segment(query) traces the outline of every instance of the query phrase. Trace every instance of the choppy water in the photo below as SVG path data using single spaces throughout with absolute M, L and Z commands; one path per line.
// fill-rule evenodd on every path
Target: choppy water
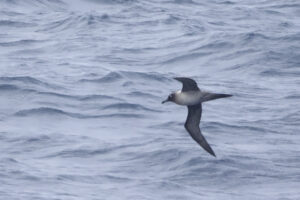
M 258 1 L 190 0 L 71 0 L 0 0 L 0 199 L 181 199 L 300 199 L 300 2 L 296 0 L 277 1 L 271 0 Z M 162 105 L 161 101 L 172 91 L 180 89 L 182 85 L 171 78 L 177 76 L 189 76 L 197 80 L 200 88 L 212 91 L 233 94 L 235 97 L 205 103 L 201 125 L 203 133 L 216 153 L 218 158 L 212 157 L 196 144 L 185 131 L 183 125 L 187 113 L 186 108 L 172 104 Z

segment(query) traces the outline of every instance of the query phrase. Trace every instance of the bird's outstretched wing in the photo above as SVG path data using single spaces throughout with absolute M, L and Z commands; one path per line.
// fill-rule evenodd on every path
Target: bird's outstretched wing
M 175 77 L 174 79 L 181 82 L 183 85 L 182 92 L 189 91 L 198 91 L 200 90 L 197 85 L 197 84 L 193 79 L 182 77 Z
M 199 126 L 200 121 L 202 112 L 202 105 L 200 104 L 192 106 L 188 106 L 188 114 L 187 119 L 185 123 L 185 127 L 186 129 L 194 140 L 203 148 L 209 153 L 212 155 L 216 157 L 216 156 L 214 152 L 202 134 L 200 129 Z

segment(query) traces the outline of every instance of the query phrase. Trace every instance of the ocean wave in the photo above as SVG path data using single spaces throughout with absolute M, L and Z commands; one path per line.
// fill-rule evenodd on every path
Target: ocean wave
M 11 164 L 15 165 L 19 163 L 16 159 L 12 158 L 8 158 L 4 157 L 5 158 L 1 158 L 1 163 L 10 164 Z
M 60 181 L 67 181 L 83 183 L 95 184 L 95 183 L 99 184 L 104 183 L 101 181 L 107 180 L 120 183 L 125 182 L 131 180 L 130 178 L 115 176 L 117 175 L 87 175 L 69 174 L 60 174 L 56 176 L 56 179 Z
M 59 93 L 55 92 L 46 92 L 34 91 L 38 94 L 41 95 L 50 96 L 48 97 L 53 96 L 55 97 L 67 99 L 80 100 L 80 97 L 79 96 L 64 94 Z
M 240 43 L 241 45 L 250 44 L 255 44 L 259 42 L 262 43 L 263 41 L 274 40 L 276 39 L 271 37 L 264 35 L 266 34 L 261 33 L 251 32 L 247 33 L 244 33 L 240 34 L 240 39 L 241 43 Z
M 33 85 L 42 86 L 50 88 L 54 88 L 55 89 L 62 88 L 58 86 L 53 84 L 50 84 L 44 81 L 39 80 L 35 78 L 28 76 L 16 76 L 14 77 L 0 77 L 0 82 L 11 83 L 17 83 L 19 82 L 23 84 L 28 84 Z
M 6 0 L 2 3 L 7 4 L 7 6 L 22 7 L 40 9 L 44 9 L 48 8 L 49 9 L 53 9 L 60 10 L 60 7 L 65 6 L 66 4 L 64 1 L 60 0 L 43 0 L 45 1 L 37 0 L 29 0 L 25 1 L 19 0 Z
M 292 94 L 287 96 L 286 95 L 285 99 L 300 99 L 300 94 Z
M 183 4 L 181 5 L 188 4 L 199 4 L 192 0 L 167 0 L 169 1 L 165 1 L 165 3 L 178 4 Z
M 200 53 L 201 52 L 197 53 L 190 53 L 183 55 L 177 56 L 172 58 L 168 58 L 168 59 L 160 63 L 163 64 L 171 64 L 179 62 L 182 62 L 198 58 L 207 56 L 211 54 L 210 52 L 204 52 Z
M 42 40 L 24 39 L 26 40 L 22 40 L 7 42 L 0 42 L 0 46 L 6 47 L 17 46 L 28 45 L 35 44 L 43 42 Z
M 0 91 L 14 91 L 20 89 L 16 86 L 11 84 L 0 84 Z
M 210 43 L 204 44 L 199 47 L 194 48 L 192 49 L 188 52 L 182 53 L 179 55 L 172 56 L 167 57 L 164 61 L 161 62 L 161 64 L 171 64 L 175 63 L 188 61 L 202 58 L 203 57 L 204 58 L 211 55 L 216 51 L 223 51 L 224 49 L 229 50 L 227 49 L 231 49 L 234 47 L 234 43 L 230 42 L 218 41 L 211 41 Z
M 183 19 L 179 17 L 181 16 L 171 15 L 173 14 L 170 15 L 165 19 L 162 21 L 164 24 L 169 24 L 169 25 L 173 24 L 177 24 L 178 22 L 182 20 Z
M 263 127 L 265 128 L 263 128 L 259 126 L 241 125 L 243 124 L 236 125 L 232 125 L 224 123 L 218 122 L 206 122 L 203 124 L 203 128 L 211 129 L 215 128 L 219 128 L 231 130 L 244 130 L 253 131 L 261 133 L 271 131 L 267 129 L 269 128 Z
M 300 115 L 300 111 L 298 110 L 295 111 L 287 114 L 286 114 L 283 116 L 282 117 L 280 120 L 283 122 L 288 125 L 289 124 L 300 125 L 300 120 L 299 122 Z
M 282 69 L 267 69 L 262 71 L 261 70 L 260 75 L 264 76 L 275 77 L 273 76 L 278 77 L 298 77 L 300 76 L 300 72 L 296 71 L 297 70 L 293 71 L 289 71 Z
M 36 137 L 31 137 L 22 139 L 23 142 L 26 143 L 35 143 L 39 144 L 42 143 L 46 143 L 50 141 L 51 140 L 53 139 L 49 136 L 47 135 L 40 135 Z
M 114 151 L 114 148 L 107 148 L 89 149 L 80 148 L 78 149 L 71 149 L 63 150 L 59 152 L 57 152 L 53 154 L 45 156 L 45 158 L 58 157 L 68 158 L 71 157 L 81 157 L 83 158 L 96 156 L 105 154 Z
M 73 118 L 83 119 L 98 118 L 142 118 L 145 116 L 141 114 L 117 113 L 110 114 L 96 115 L 89 115 L 78 113 L 67 112 L 60 109 L 53 108 L 47 107 L 41 107 L 39 108 L 27 109 L 21 110 L 15 113 L 14 116 L 19 117 L 38 116 L 67 116 Z
M 210 41 L 209 43 L 202 45 L 199 47 L 192 49 L 192 53 L 193 52 L 201 50 L 206 50 L 204 51 L 210 50 L 214 50 L 219 49 L 217 50 L 224 49 L 229 49 L 233 47 L 234 47 L 234 43 L 227 41 L 222 41 L 219 40 L 215 41 Z
M 291 3 L 287 2 L 286 3 L 280 2 L 280 4 L 279 4 L 268 6 L 270 8 L 276 8 L 280 9 L 285 8 L 295 8 L 300 7 L 300 4 L 298 3 L 293 3 L 295 2 Z
M 170 80 L 163 75 L 155 72 L 142 72 L 124 71 L 119 72 L 121 73 L 127 78 L 133 80 L 139 80 L 148 81 L 146 80 L 152 81 L 154 81 L 165 82 Z
M 19 111 L 14 114 L 16 116 L 20 116 L 25 117 L 23 116 L 38 115 L 45 115 L 43 114 L 52 115 L 63 115 L 72 116 L 76 116 L 76 113 L 75 115 L 71 113 L 66 112 L 62 110 L 53 108 L 45 107 L 41 107 L 39 108 L 27 109 Z
M 122 71 L 121 71 L 117 71 L 119 72 L 111 72 L 100 78 L 92 79 L 81 79 L 80 82 L 90 82 L 103 83 L 107 83 L 116 82 L 122 80 L 141 80 L 146 81 L 144 80 L 158 81 L 165 82 L 163 81 L 168 81 L 169 79 L 162 75 L 154 72 L 143 73 L 143 72 Z
M 31 27 L 36 26 L 36 24 L 34 23 L 29 23 L 17 21 L 7 20 L 0 20 L 0 27 L 14 27 L 18 28 Z
M 134 0 L 88 0 L 90 1 L 101 4 L 130 4 L 138 1 Z
M 130 161 L 134 161 L 140 164 L 145 164 L 150 166 L 157 165 L 158 163 L 161 165 L 165 165 L 163 164 L 168 163 L 170 164 L 171 162 L 176 163 L 180 160 L 188 153 L 186 150 L 182 150 L 175 148 L 167 148 L 167 147 L 164 149 L 154 150 L 141 153 L 132 154 L 132 159 L 131 157 Z
M 105 106 L 101 109 L 105 110 L 109 109 L 108 110 L 114 109 L 119 110 L 131 110 L 136 112 L 137 111 L 142 111 L 140 110 L 144 111 L 159 112 L 158 110 L 150 109 L 144 106 L 138 104 L 126 103 L 115 103 L 117 104 L 112 104 Z
M 105 95 L 94 94 L 90 95 L 81 96 L 78 98 L 82 101 L 95 101 L 107 99 L 107 100 L 111 100 L 122 101 L 122 99 L 121 98 Z
M 119 101 L 124 101 L 120 98 L 118 98 L 113 96 L 96 94 L 86 95 L 77 95 L 65 94 L 57 92 L 52 92 L 40 91 L 37 89 L 29 89 L 25 86 L 24 85 L 20 86 L 20 87 L 13 84 L 0 84 L 0 91 L 16 91 L 21 93 L 19 94 L 24 94 L 29 93 L 39 95 L 37 96 L 54 97 L 64 99 L 79 101 L 83 102 L 100 101 L 106 100 Z
M 0 10 L 0 15 L 4 14 L 2 15 L 13 17 L 23 15 L 21 12 L 12 11 L 4 10 Z
M 46 92 L 34 91 L 38 94 L 41 95 L 50 96 L 67 99 L 73 100 L 84 101 L 94 101 L 109 100 L 122 101 L 122 99 L 120 98 L 115 97 L 106 95 L 95 94 L 87 95 L 73 95 L 63 94 L 55 92 Z
M 48 23 L 38 30 L 38 32 L 62 32 L 74 29 L 75 28 L 80 30 L 81 29 L 87 28 L 91 29 L 98 26 L 95 25 L 102 24 L 108 22 L 112 22 L 111 17 L 107 14 L 102 14 L 96 15 L 98 14 L 92 14 L 88 13 L 80 14 L 71 13 L 71 14 L 67 16 L 63 16 L 54 21 Z
M 47 155 L 43 158 L 58 157 L 84 157 L 82 158 L 90 157 L 101 156 L 105 154 L 113 153 L 118 152 L 122 152 L 122 150 L 127 149 L 140 147 L 146 145 L 143 143 L 133 143 L 129 144 L 120 144 L 116 145 L 108 144 L 103 144 L 96 147 L 89 147 L 83 146 L 78 148 L 68 149 L 64 149 L 60 151 Z
M 106 75 L 100 78 L 94 79 L 81 79 L 80 82 L 91 82 L 104 83 L 108 83 L 117 81 L 122 79 L 123 78 L 121 74 L 116 72 L 111 72 Z
M 62 19 L 55 20 L 54 22 L 51 22 L 45 25 L 44 24 L 44 28 L 41 28 L 37 31 L 40 32 L 54 32 L 67 30 L 69 28 L 73 27 L 73 25 L 76 25 L 76 21 L 73 16 L 69 16 Z
M 87 14 L 87 15 L 80 16 L 80 17 L 81 18 L 77 19 L 85 25 L 91 25 L 103 22 L 108 22 L 110 18 L 108 14 L 95 15 L 91 14 Z
M 157 96 L 156 96 L 150 93 L 143 92 L 139 91 L 136 91 L 128 93 L 125 95 L 134 97 L 139 98 L 152 98 L 150 99 L 158 98 L 162 98 Z
M 51 142 L 51 143 L 55 141 L 53 140 L 56 138 L 46 135 L 38 135 L 36 136 L 25 136 L 15 137 L 8 139 L 9 144 L 10 143 L 14 143 L 16 146 L 17 144 L 19 145 L 21 144 L 22 146 L 27 145 L 29 145 L 28 147 L 33 147 L 31 146 L 32 144 L 39 145 L 43 145 L 43 144 Z
M 182 127 L 184 126 L 184 122 L 180 122 L 171 121 L 167 122 L 166 122 L 154 125 L 149 126 L 149 128 L 162 129 L 177 129 L 178 127 Z

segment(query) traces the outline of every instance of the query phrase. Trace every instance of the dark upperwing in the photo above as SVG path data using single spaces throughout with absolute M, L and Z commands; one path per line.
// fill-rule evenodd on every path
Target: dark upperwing
M 214 152 L 202 134 L 200 129 L 199 126 L 200 121 L 202 112 L 202 105 L 200 104 L 192 106 L 187 106 L 188 108 L 188 114 L 187 119 L 185 123 L 185 127 L 186 129 L 189 133 L 192 138 L 203 148 L 209 153 L 214 156 L 216 157 L 215 153 Z
M 193 79 L 182 77 L 175 77 L 174 79 L 182 83 L 183 85 L 182 92 L 189 91 L 198 91 L 200 90 L 197 85 L 197 84 Z

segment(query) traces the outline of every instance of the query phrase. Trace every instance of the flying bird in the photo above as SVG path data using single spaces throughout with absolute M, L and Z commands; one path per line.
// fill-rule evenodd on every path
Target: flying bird
M 179 105 L 184 105 L 188 107 L 188 115 L 185 124 L 185 128 L 193 139 L 203 148 L 209 153 L 213 156 L 217 157 L 216 156 L 213 150 L 208 143 L 202 134 L 199 125 L 201 119 L 202 111 L 202 103 L 208 101 L 221 98 L 230 97 L 233 95 L 227 94 L 221 94 L 213 93 L 202 91 L 198 88 L 197 83 L 193 79 L 182 77 L 173 78 L 183 84 L 183 86 L 181 90 L 170 94 L 166 100 L 162 101 L 162 103 L 173 102 Z

